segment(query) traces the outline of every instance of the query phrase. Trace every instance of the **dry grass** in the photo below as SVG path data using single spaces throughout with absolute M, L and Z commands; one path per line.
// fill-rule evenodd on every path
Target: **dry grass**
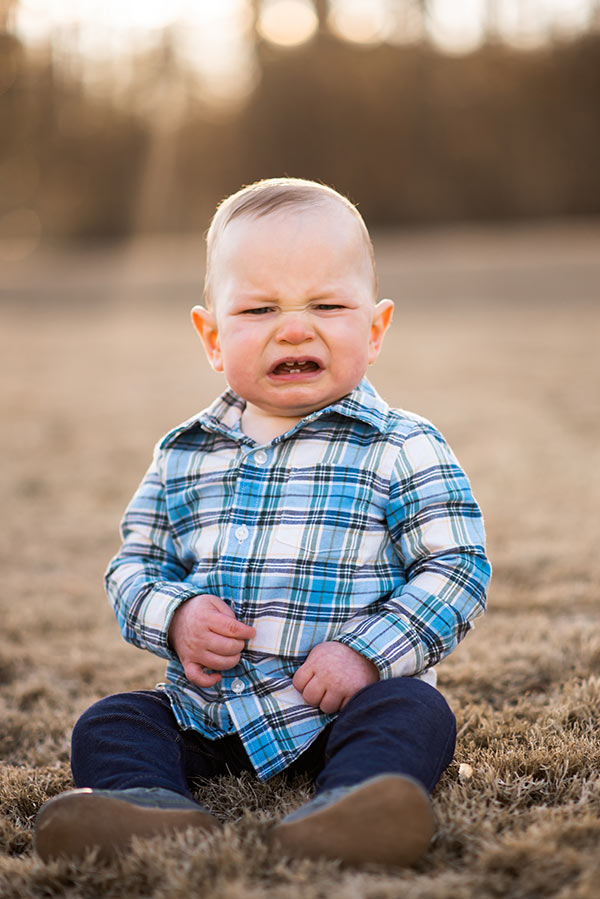
M 153 685 L 161 676 L 163 664 L 123 644 L 100 586 L 103 567 L 117 544 L 116 521 L 148 461 L 152 443 L 165 429 L 209 401 L 221 385 L 205 368 L 185 316 L 198 291 L 197 249 L 182 243 L 127 253 L 97 253 L 72 259 L 49 255 L 5 272 L 1 331 L 3 440 L 1 468 L 3 509 L 0 674 L 0 896 L 7 899 L 54 897 L 190 897 L 306 899 L 483 899 L 487 897 L 596 899 L 600 889 L 600 628 L 598 619 L 600 466 L 599 267 L 594 255 L 600 228 L 584 227 L 387 237 L 378 241 L 383 288 L 400 300 L 394 330 L 372 378 L 390 401 L 430 416 L 447 435 L 468 470 L 485 512 L 495 573 L 488 615 L 456 653 L 440 666 L 440 683 L 458 715 L 460 734 L 456 760 L 444 776 L 434 799 L 440 828 L 430 851 L 415 872 L 343 872 L 334 863 L 290 862 L 269 853 L 265 838 L 270 822 L 308 794 L 308 784 L 225 779 L 202 793 L 226 825 L 222 834 L 201 839 L 182 836 L 165 843 L 140 842 L 116 864 L 43 864 L 31 854 L 31 827 L 37 809 L 45 799 L 70 786 L 69 737 L 74 718 L 96 698 L 111 691 Z M 471 779 L 459 777 L 460 762 L 473 768 Z

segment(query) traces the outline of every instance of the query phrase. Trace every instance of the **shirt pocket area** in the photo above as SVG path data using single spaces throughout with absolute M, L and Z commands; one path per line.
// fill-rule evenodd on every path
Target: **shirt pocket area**
M 308 560 L 312 558 L 317 558 L 321 561 L 330 558 L 339 562 L 345 553 L 347 538 L 347 528 L 340 526 L 322 525 L 305 522 L 296 524 L 281 524 L 274 530 L 271 543 L 271 547 L 275 555 L 293 560 Z

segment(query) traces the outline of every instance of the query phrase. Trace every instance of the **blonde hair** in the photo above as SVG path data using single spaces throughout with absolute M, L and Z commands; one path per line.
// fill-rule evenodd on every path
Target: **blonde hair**
M 333 202 L 340 205 L 352 214 L 361 230 L 373 274 L 374 294 L 377 294 L 377 279 L 373 246 L 366 224 L 356 206 L 346 197 L 334 189 L 321 183 L 305 179 L 284 177 L 261 180 L 246 186 L 229 196 L 220 203 L 213 217 L 206 236 L 207 246 L 205 283 L 204 290 L 206 304 L 210 305 L 212 263 L 217 243 L 227 226 L 235 219 L 243 216 L 260 217 L 286 207 L 307 208 L 315 208 Z

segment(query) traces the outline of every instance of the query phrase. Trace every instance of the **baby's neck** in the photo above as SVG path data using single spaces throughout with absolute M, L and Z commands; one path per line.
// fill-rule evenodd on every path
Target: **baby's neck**
M 269 415 L 248 404 L 242 413 L 241 422 L 241 428 L 242 432 L 260 444 L 266 444 L 291 429 L 300 421 L 302 417 Z

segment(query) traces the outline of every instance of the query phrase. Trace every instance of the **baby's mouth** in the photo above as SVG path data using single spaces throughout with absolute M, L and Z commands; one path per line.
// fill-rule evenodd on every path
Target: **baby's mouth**
M 272 369 L 271 374 L 278 375 L 301 374 L 319 371 L 321 367 L 315 360 L 306 360 L 302 361 L 298 360 L 287 360 L 278 364 Z

